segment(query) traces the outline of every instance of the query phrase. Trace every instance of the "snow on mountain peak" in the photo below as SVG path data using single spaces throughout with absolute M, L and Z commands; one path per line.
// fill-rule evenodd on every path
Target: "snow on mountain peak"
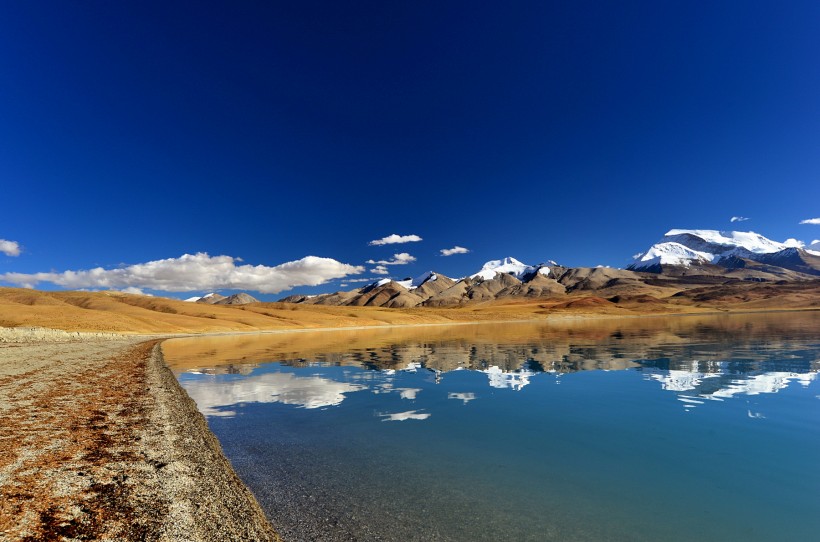
M 524 280 L 531 276 L 536 272 L 547 277 L 551 276 L 551 268 L 546 264 L 531 265 L 525 264 L 512 257 L 507 257 L 501 260 L 492 260 L 485 263 L 482 267 L 480 271 L 469 276 L 471 278 L 480 278 L 484 280 L 491 280 L 499 273 L 512 275 L 520 280 Z M 555 265 L 554 262 L 549 262 Z
M 435 281 L 439 277 L 432 271 L 428 271 L 412 279 L 398 280 L 395 282 L 408 290 L 412 290 L 420 286 L 429 280 L 430 281 Z M 373 286 L 378 287 L 390 282 L 394 279 L 384 278 L 374 283 Z
M 747 232 L 687 229 L 673 229 L 668 231 L 662 239 L 645 252 L 634 255 L 634 261 L 628 268 L 635 269 L 643 269 L 658 265 L 678 265 L 687 266 L 694 262 L 706 262 L 717 263 L 720 259 L 731 256 L 750 257 L 761 254 L 772 254 L 791 248 L 804 248 L 804 243 L 795 239 L 789 239 L 782 243 L 777 242 L 751 231 Z
M 438 278 L 436 274 L 432 271 L 428 271 L 415 278 L 411 281 L 411 287 L 415 288 L 421 285 L 429 280 L 434 282 Z
M 654 245 L 645 253 L 636 255 L 635 261 L 632 265 L 636 268 L 645 268 L 652 267 L 656 265 L 679 265 L 688 266 L 692 261 L 709 262 L 713 261 L 714 255 L 709 253 L 693 250 L 677 242 L 667 242 Z
M 522 263 L 513 257 L 507 257 L 502 260 L 492 260 L 485 263 L 482 267 L 480 271 L 472 275 L 471 278 L 481 278 L 485 280 L 490 280 L 494 278 L 497 273 L 503 273 L 512 274 L 517 277 L 522 275 L 533 267 Z
M 699 230 L 671 229 L 660 242 L 677 241 L 693 249 L 714 253 L 723 252 L 719 249 L 742 248 L 757 254 L 775 253 L 790 247 L 800 248 L 803 244 L 797 240 L 791 239 L 784 243 L 778 243 L 752 231 L 746 232 L 733 231 Z M 708 245 L 712 250 L 704 250 L 692 244 Z

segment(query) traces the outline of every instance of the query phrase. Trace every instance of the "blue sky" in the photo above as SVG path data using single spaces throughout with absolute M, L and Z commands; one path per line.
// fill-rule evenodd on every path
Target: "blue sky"
M 295 292 L 333 291 L 343 282 L 375 276 L 368 261 L 392 261 L 397 253 L 407 264 L 386 266 L 390 276 L 401 278 L 433 269 L 454 277 L 476 271 L 484 261 L 511 255 L 529 264 L 552 259 L 569 266 L 624 265 L 672 228 L 751 229 L 776 240 L 820 238 L 820 226 L 798 222 L 820 216 L 820 43 L 818 2 L 515 2 L 286 2 L 37 2 L 0 4 L 0 238 L 20 248 L 0 251 L 0 284 L 57 287 L 137 287 L 181 297 L 188 278 L 194 294 L 230 275 L 236 285 L 271 284 L 265 300 L 285 295 L 282 284 L 327 282 Z M 100 272 L 51 283 L 58 274 L 97 268 L 129 270 L 127 279 Z M 418 236 L 421 242 L 369 245 L 390 234 Z M 239 261 L 178 258 L 199 253 L 243 259 Z M 441 256 L 440 249 L 467 247 L 469 253 Z M 749 221 L 730 223 L 731 216 L 749 217 Z

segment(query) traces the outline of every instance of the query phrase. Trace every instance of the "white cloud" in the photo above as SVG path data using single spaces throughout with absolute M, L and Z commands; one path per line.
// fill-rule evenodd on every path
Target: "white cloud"
M 120 291 L 124 293 L 140 295 L 146 296 L 153 297 L 152 294 L 147 293 L 142 290 L 141 288 L 135 287 L 127 287 L 120 290 Z
M 8 256 L 19 256 L 20 250 L 19 243 L 3 239 L 0 239 L 0 253 L 4 253 Z
M 731 223 L 737 222 L 748 221 L 749 219 L 748 217 L 736 216 L 732 216 L 730 220 Z
M 330 280 L 364 272 L 364 267 L 345 264 L 329 258 L 310 256 L 273 267 L 262 265 L 236 265 L 237 259 L 229 256 L 210 256 L 206 253 L 198 253 L 111 269 L 97 268 L 88 270 L 57 272 L 25 273 L 7 273 L 0 275 L 0 281 L 7 282 L 30 288 L 42 282 L 47 282 L 67 288 L 97 288 L 120 289 L 132 287 L 174 292 L 228 289 L 248 290 L 263 293 L 276 293 L 298 286 L 314 286 L 323 284 Z
M 812 219 L 807 219 L 800 221 L 800 224 L 805 224 L 820 225 L 820 218 L 810 218 Z
M 370 269 L 370 272 L 376 274 L 381 275 L 385 275 L 389 274 L 389 270 L 384 266 L 382 265 L 378 265 L 378 266 L 372 269 Z
M 373 277 L 368 278 L 348 279 L 345 280 L 346 283 L 358 283 L 373 282 L 378 280 L 380 279 Z
M 408 253 L 397 253 L 399 254 L 394 254 L 392 260 L 381 260 L 377 261 L 373 260 L 368 260 L 366 263 L 373 265 L 385 266 L 394 265 L 405 265 L 416 261 L 416 258 Z
M 388 236 L 381 239 L 374 240 L 367 243 L 371 246 L 378 246 L 392 244 L 399 244 L 411 242 L 415 242 L 422 241 L 422 238 L 420 236 L 413 234 L 401 236 L 396 234 L 392 234 Z
M 441 249 L 440 252 L 442 256 L 450 256 L 456 254 L 465 254 L 470 252 L 470 250 L 466 248 L 458 246 L 454 246 L 453 248 L 447 249 Z
M 805 246 L 804 242 L 793 238 L 789 238 L 782 243 L 788 247 L 801 248 Z

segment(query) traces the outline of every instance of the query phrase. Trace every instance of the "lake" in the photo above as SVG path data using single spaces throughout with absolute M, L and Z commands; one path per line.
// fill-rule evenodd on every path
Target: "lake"
M 206 418 L 236 470 L 286 540 L 420 540 L 603 541 L 816 540 L 820 524 L 820 312 L 618 319 L 348 330 L 175 339 L 164 343 L 165 359 Z

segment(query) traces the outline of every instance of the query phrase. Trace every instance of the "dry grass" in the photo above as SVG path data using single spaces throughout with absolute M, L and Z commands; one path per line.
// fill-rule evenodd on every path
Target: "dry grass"
M 128 340 L 14 345 L 0 345 L 0 540 L 30 541 L 63 540 L 179 541 L 278 540 L 252 496 L 232 471 L 200 413 L 163 364 L 155 341 Z
M 657 292 L 608 296 L 601 293 L 579 292 L 575 295 L 549 298 L 503 300 L 451 308 L 425 308 L 393 309 L 374 307 L 338 307 L 273 303 L 259 303 L 241 306 L 226 306 L 189 303 L 173 299 L 141 296 L 114 292 L 50 292 L 0 287 L 0 327 L 36 326 L 73 331 L 94 331 L 143 334 L 196 333 L 397 325 L 552 318 L 567 315 L 628 315 L 785 309 L 789 310 L 820 308 L 820 280 L 804 283 L 773 284 L 739 283 L 686 290 L 673 295 L 659 296 Z

